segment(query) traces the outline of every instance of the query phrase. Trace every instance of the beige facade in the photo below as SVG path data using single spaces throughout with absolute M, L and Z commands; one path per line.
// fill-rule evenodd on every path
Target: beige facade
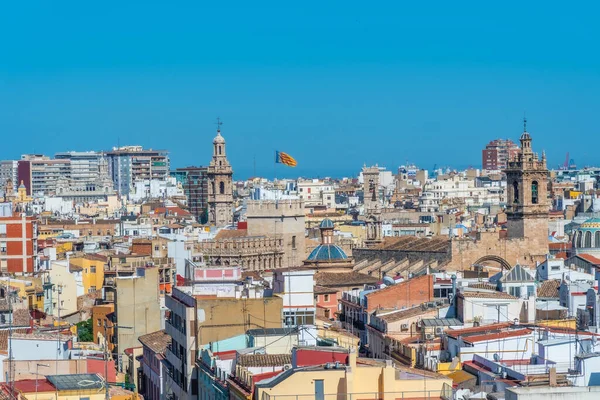
M 292 199 L 277 201 L 248 201 L 247 208 L 248 236 L 264 236 L 278 238 L 282 238 L 283 254 L 283 260 L 282 267 L 295 266 L 301 265 L 305 255 L 306 248 L 305 237 L 305 228 L 304 205 L 302 200 L 293 200 Z
M 229 266 L 239 266 L 246 270 L 253 270 L 257 271 L 277 268 L 281 268 L 284 264 L 283 237 L 249 236 L 237 237 L 203 241 L 192 244 L 194 251 L 192 257 L 193 262 L 198 262 L 205 261 L 208 265 Z
M 115 304 L 115 314 L 118 326 L 115 330 L 117 341 L 116 352 L 123 353 L 126 348 L 139 347 L 138 337 L 142 335 L 161 330 L 161 315 L 159 297 L 159 267 L 147 267 L 139 270 L 134 276 L 115 278 L 116 293 Z

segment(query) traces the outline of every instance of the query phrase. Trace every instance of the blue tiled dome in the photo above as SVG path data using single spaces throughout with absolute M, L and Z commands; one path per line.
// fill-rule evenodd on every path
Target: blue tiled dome
M 334 226 L 333 221 L 328 218 L 325 218 L 320 224 L 319 228 L 324 229 L 330 228 L 334 228 Z
M 343 260 L 349 259 L 348 258 L 344 251 L 338 246 L 334 244 L 321 244 L 312 251 L 309 256 L 307 260 L 315 262 L 318 261 L 323 262 Z

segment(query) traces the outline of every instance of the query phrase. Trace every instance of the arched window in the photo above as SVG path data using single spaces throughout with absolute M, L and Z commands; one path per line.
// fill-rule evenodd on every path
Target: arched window
M 582 238 L 583 238 L 582 233 L 581 231 L 578 231 L 576 235 L 576 247 L 578 248 L 582 248 L 583 243 Z
M 513 201 L 514 203 L 518 203 L 519 201 L 519 192 L 518 183 L 519 182 L 515 181 L 513 183 L 513 193 L 514 197 Z
M 531 198 L 532 204 L 538 204 L 538 183 L 537 181 L 533 181 L 531 187 Z
M 213 195 L 214 194 L 216 193 L 215 187 L 215 183 L 213 182 L 211 182 L 211 187 Z
M 219 190 L 220 194 L 224 194 L 225 192 L 225 183 L 221 181 L 219 185 L 220 189 Z
M 592 235 L 591 231 L 586 231 L 584 235 L 584 247 L 587 248 L 591 248 L 592 246 Z
M 218 154 L 221 155 L 222 153 L 222 146 L 218 146 Z
M 599 248 L 600 248 L 600 231 L 596 231 L 594 237 L 594 247 Z

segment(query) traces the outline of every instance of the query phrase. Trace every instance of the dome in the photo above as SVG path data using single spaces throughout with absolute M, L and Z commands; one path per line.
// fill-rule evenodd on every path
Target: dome
M 217 136 L 214 138 L 213 143 L 214 144 L 225 144 L 225 140 L 221 135 L 220 131 L 221 130 L 217 131 Z
M 328 262 L 346 260 L 349 258 L 342 249 L 338 246 L 334 244 L 321 244 L 312 251 L 306 261 L 313 262 Z
M 531 137 L 529 133 L 527 132 L 523 132 L 520 138 L 520 140 L 531 140 Z
M 590 230 L 593 231 L 600 230 L 600 218 L 592 218 L 590 219 L 589 219 L 584 222 L 579 226 L 578 231 Z
M 319 228 L 322 229 L 333 229 L 334 227 L 333 221 L 328 218 L 326 218 L 320 223 Z

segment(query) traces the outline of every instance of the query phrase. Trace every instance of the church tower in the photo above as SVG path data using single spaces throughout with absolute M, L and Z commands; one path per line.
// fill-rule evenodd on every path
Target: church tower
M 547 251 L 548 233 L 548 218 L 549 208 L 547 188 L 548 180 L 548 173 L 545 154 L 539 159 L 537 154 L 532 151 L 530 134 L 526 130 L 526 120 L 524 120 L 524 131 L 520 138 L 521 146 L 520 152 L 512 159 L 508 161 L 508 165 L 505 171 L 507 178 L 507 199 L 508 239 L 526 238 L 532 242 L 531 251 L 538 247 Z
M 207 175 L 209 180 L 208 191 L 208 220 L 209 224 L 222 227 L 233 223 L 233 186 L 232 179 L 233 171 L 226 157 L 226 150 L 225 140 L 221 135 L 220 126 L 217 130 L 217 135 L 213 141 L 213 156 L 207 170 Z

